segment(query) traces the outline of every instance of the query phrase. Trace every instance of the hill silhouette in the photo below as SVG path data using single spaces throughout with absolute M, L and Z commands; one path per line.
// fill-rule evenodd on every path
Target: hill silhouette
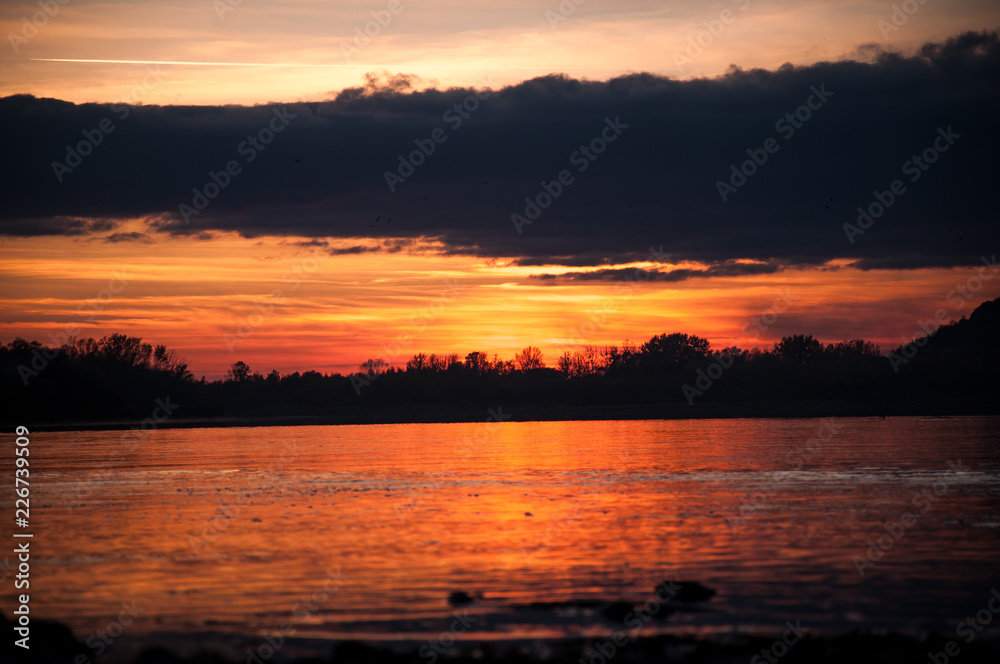
M 787 335 L 769 349 L 712 348 L 707 339 L 681 333 L 660 334 L 639 345 L 590 347 L 558 357 L 553 368 L 546 366 L 537 348 L 528 347 L 509 360 L 477 350 L 464 356 L 415 354 L 404 366 L 394 367 L 377 358 L 366 360 L 352 374 L 324 374 L 314 371 L 262 375 L 241 361 L 233 364 L 225 380 L 195 380 L 186 363 L 165 347 L 120 334 L 95 339 L 73 339 L 58 349 L 18 338 L 0 348 L 0 380 L 4 395 L 0 417 L 6 423 L 49 425 L 95 422 L 148 427 L 200 423 L 234 423 L 282 418 L 317 418 L 325 422 L 482 420 L 487 409 L 502 405 L 517 418 L 750 416 L 838 414 L 919 414 L 996 413 L 1000 386 L 995 378 L 1000 359 L 1000 298 L 982 303 L 969 317 L 936 328 L 883 355 L 876 344 L 860 339 L 824 344 L 810 335 Z

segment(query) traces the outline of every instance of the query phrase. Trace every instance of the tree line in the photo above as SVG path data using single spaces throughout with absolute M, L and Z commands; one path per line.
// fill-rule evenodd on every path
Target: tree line
M 127 420 L 145 418 L 158 398 L 170 396 L 184 418 L 260 417 L 290 415 L 333 415 L 392 407 L 469 407 L 528 404 L 537 409 L 560 406 L 757 402 L 839 401 L 886 404 L 909 399 L 982 399 L 998 394 L 1000 298 L 983 303 L 969 316 L 882 354 L 877 344 L 860 339 L 824 343 L 809 334 L 787 335 L 768 349 L 713 348 L 707 339 L 683 333 L 663 333 L 641 343 L 586 347 L 561 354 L 550 366 L 539 349 L 530 345 L 508 359 L 479 350 L 460 355 L 415 353 L 401 366 L 393 366 L 378 357 L 363 361 L 355 372 L 326 374 L 315 371 L 261 374 L 242 361 L 234 362 L 223 380 L 196 380 L 185 361 L 167 348 L 119 333 L 95 339 L 72 339 L 57 349 L 19 338 L 0 346 L 0 374 L 5 398 L 1 407 L 4 421 L 32 419 L 43 421 Z

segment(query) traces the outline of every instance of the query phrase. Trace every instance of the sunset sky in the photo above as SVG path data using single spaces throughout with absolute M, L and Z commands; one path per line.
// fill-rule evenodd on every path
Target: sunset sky
M 1000 293 L 1000 277 L 988 267 L 1000 246 L 995 176 L 1000 106 L 1000 6 L 991 1 L 859 2 L 795 1 L 655 2 L 329 2 L 254 0 L 106 3 L 69 0 L 48 14 L 35 3 L 4 3 L 1 9 L 0 135 L 4 149 L 0 227 L 0 342 L 127 333 L 170 346 L 186 358 L 196 376 L 220 377 L 236 359 L 259 371 L 352 371 L 368 357 L 401 366 L 414 352 L 512 354 L 533 343 L 551 366 L 560 352 L 679 331 L 707 337 L 715 348 L 768 346 L 788 333 L 811 333 L 826 342 L 863 337 L 889 348 L 924 333 L 919 325 L 941 309 L 953 320 Z M 771 313 L 772 324 L 754 327 L 753 317 Z M 859 205 L 875 217 L 859 229 Z

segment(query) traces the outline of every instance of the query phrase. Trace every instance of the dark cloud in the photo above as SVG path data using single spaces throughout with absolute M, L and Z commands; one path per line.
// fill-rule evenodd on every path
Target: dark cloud
M 533 278 L 553 283 L 565 281 L 652 281 L 677 282 L 697 277 L 731 277 L 747 275 L 772 274 L 783 270 L 786 266 L 772 262 L 764 263 L 747 263 L 732 261 L 726 261 L 703 269 L 682 268 L 671 270 L 632 268 L 610 268 L 587 271 L 532 275 Z
M 184 236 L 231 230 L 250 237 L 267 234 L 437 242 L 443 252 L 514 258 L 518 265 L 608 266 L 648 259 L 647 246 L 662 246 L 672 260 L 708 263 L 707 276 L 748 269 L 732 261 L 748 259 L 769 265 L 821 265 L 833 258 L 851 258 L 860 269 L 971 265 L 1000 245 L 1000 204 L 994 194 L 1000 141 L 1000 42 L 996 33 L 968 33 L 908 56 L 866 49 L 863 59 L 747 71 L 734 68 L 720 78 L 679 81 L 642 73 L 596 83 L 554 75 L 498 90 L 482 100 L 467 89 L 414 91 L 409 76 L 373 75 L 365 87 L 342 91 L 327 102 L 215 107 L 82 105 L 21 95 L 0 100 L 0 132 L 6 152 L 0 231 L 15 235 L 95 233 L 87 219 L 153 218 L 149 227 Z M 760 156 L 768 138 L 779 147 L 724 203 L 715 184 L 753 153 Z M 906 188 L 852 245 L 842 226 L 856 221 L 858 206 L 873 207 L 898 178 Z M 563 169 L 575 179 L 519 235 L 510 214 L 525 214 L 526 200 L 554 190 Z M 416 149 L 415 141 L 435 149 L 392 193 L 383 175 Z M 86 141 L 84 133 L 101 143 L 59 182 L 51 164 L 66 161 L 66 146 Z M 214 188 L 211 174 L 226 185 L 188 225 L 180 216 L 178 204 L 192 205 L 193 189 Z M 834 93 L 799 128 L 775 125 L 787 113 L 801 112 L 815 89 Z M 958 135 L 926 170 L 904 165 L 950 130 Z M 603 134 L 616 137 L 593 162 L 572 154 Z M 244 141 L 270 125 L 281 130 L 261 151 Z M 404 245 L 389 240 L 380 251 L 399 251 Z M 237 175 L 224 174 L 230 160 L 241 170 Z M 368 250 L 347 240 L 346 252 Z M 664 279 L 683 276 L 676 270 L 662 273 Z
M 113 230 L 117 224 L 114 220 L 103 218 L 93 218 L 89 219 L 72 216 L 55 215 L 57 216 L 26 219 L 3 220 L 4 235 L 23 236 L 41 236 L 52 235 L 83 236 Z
M 131 242 L 139 242 L 147 244 L 153 243 L 153 240 L 147 234 L 139 232 L 129 232 L 127 233 L 116 233 L 109 235 L 104 238 L 104 242 L 108 243 Z
M 404 238 L 400 239 L 386 240 L 373 245 L 354 245 L 342 247 L 329 247 L 327 242 L 321 244 L 325 247 L 327 253 L 331 255 L 353 255 L 365 253 L 397 253 L 408 247 L 412 246 L 416 243 L 411 239 Z M 302 246 L 313 246 L 312 243 L 302 243 Z
M 331 255 L 349 255 L 373 252 L 379 251 L 380 247 L 373 247 L 357 245 L 345 248 L 331 248 L 326 251 Z

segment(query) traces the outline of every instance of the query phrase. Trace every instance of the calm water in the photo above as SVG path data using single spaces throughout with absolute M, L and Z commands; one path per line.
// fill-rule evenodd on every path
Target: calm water
M 125 600 L 140 611 L 118 642 L 137 642 L 158 634 L 203 632 L 261 635 L 290 622 L 300 636 L 323 638 L 425 639 L 450 625 L 456 610 L 446 600 L 456 590 L 484 596 L 467 610 L 477 620 L 462 638 L 509 638 L 607 634 L 618 626 L 572 601 L 594 599 L 646 602 L 660 578 L 696 580 L 719 591 L 701 610 L 684 612 L 643 629 L 702 634 L 735 630 L 772 634 L 788 619 L 825 634 L 857 629 L 952 632 L 956 621 L 986 606 L 992 588 L 1000 588 L 1000 425 L 998 418 L 557 422 L 188 429 L 148 431 L 138 441 L 117 431 L 32 434 L 32 616 L 63 621 L 83 639 L 117 619 Z M 876 562 L 859 573 L 855 560 L 907 512 L 915 518 Z M 14 594 L 9 578 L 3 585 L 3 611 L 10 616 Z M 527 609 L 532 602 L 568 602 L 563 609 Z M 12 481 L 4 481 L 4 504 L 13 505 Z M 12 455 L 4 455 L 4 478 L 12 477 Z

